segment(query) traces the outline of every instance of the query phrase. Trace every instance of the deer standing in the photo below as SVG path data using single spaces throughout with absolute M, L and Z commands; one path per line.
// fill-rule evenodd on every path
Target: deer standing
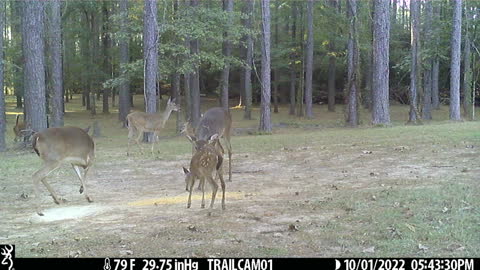
M 232 174 L 231 169 L 231 165 L 232 149 L 230 141 L 231 132 L 232 124 L 232 119 L 230 113 L 222 107 L 215 107 L 206 111 L 200 120 L 198 126 L 193 130 L 188 124 L 185 126 L 183 131 L 187 137 L 194 145 L 195 150 L 198 151 L 199 147 L 205 144 L 213 135 L 217 134 L 219 139 L 223 138 L 225 142 L 227 148 L 229 160 L 229 181 L 231 181 Z M 223 152 L 224 150 L 219 141 L 217 145 L 217 150 Z
M 16 142 L 24 137 L 24 135 L 22 131 L 26 129 L 26 125 L 25 122 L 19 122 L 20 115 L 18 114 L 17 113 L 16 119 L 16 123 L 13 129 L 15 135 L 14 142 Z
M 59 204 L 66 201 L 58 196 L 46 180 L 47 176 L 61 165 L 61 162 L 67 162 L 71 164 L 79 179 L 81 184 L 79 192 L 84 195 L 88 202 L 94 202 L 87 193 L 86 184 L 86 174 L 93 164 L 94 158 L 94 143 L 91 137 L 83 129 L 75 127 L 57 127 L 46 129 L 33 135 L 32 144 L 34 149 L 38 156 L 42 159 L 44 163 L 43 167 L 33 174 L 33 178 L 34 190 L 37 200 L 39 200 L 39 182 L 41 181 L 46 187 L 52 196 L 55 203 Z M 37 206 L 37 214 L 44 216 L 39 210 L 39 203 Z M 83 175 L 80 170 L 80 167 L 84 168 Z
M 190 170 L 183 168 L 185 174 L 186 190 L 189 191 L 189 195 L 187 204 L 187 208 L 190 208 L 191 204 L 191 197 L 194 184 L 196 179 L 200 179 L 202 191 L 202 200 L 201 207 L 205 209 L 204 193 L 205 195 L 204 185 L 205 179 L 209 182 L 212 188 L 212 196 L 210 206 L 211 209 L 213 207 L 218 187 L 214 177 L 216 173 L 219 177 L 222 190 L 222 209 L 225 210 L 225 182 L 223 178 L 223 172 L 221 171 L 223 159 L 223 154 L 219 152 L 216 146 L 219 139 L 218 134 L 213 134 L 208 140 L 201 143 L 202 144 L 197 144 L 197 149 L 190 162 Z
M 133 112 L 127 115 L 127 124 L 129 132 L 128 135 L 128 144 L 127 155 L 129 155 L 131 141 L 135 140 L 136 144 L 140 147 L 140 139 L 144 132 L 153 132 L 154 134 L 151 150 L 153 156 L 155 140 L 159 138 L 158 137 L 159 132 L 164 128 L 167 121 L 170 116 L 172 111 L 180 111 L 180 105 L 175 104 L 175 100 L 171 101 L 170 98 L 167 102 L 166 109 L 162 115 L 155 113 Z M 134 139 L 135 133 L 138 133 L 136 139 Z

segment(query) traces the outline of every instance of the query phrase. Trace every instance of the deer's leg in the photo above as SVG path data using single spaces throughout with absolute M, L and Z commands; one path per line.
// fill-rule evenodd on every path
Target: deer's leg
M 45 179 L 52 171 L 59 167 L 60 163 L 56 162 L 54 163 L 48 163 L 44 165 L 44 167 L 40 169 L 33 174 L 33 179 L 34 191 L 37 202 L 36 210 L 38 215 L 43 216 L 43 212 L 42 214 L 39 209 L 40 203 L 40 199 L 39 182 L 42 181 L 42 182 L 50 193 L 54 199 L 54 202 L 58 204 L 60 203 L 60 199 L 59 199 L 54 191 Z
M 202 197 L 201 208 L 205 208 L 205 202 L 204 198 L 205 190 L 205 177 L 201 177 L 203 178 L 200 178 L 200 184 L 198 185 L 201 185 Z
M 158 135 L 156 131 L 154 131 L 153 134 L 152 141 L 153 139 L 152 143 L 151 150 L 152 155 L 154 155 L 154 145 L 156 140 L 158 140 Z
M 209 182 L 212 187 L 212 196 L 211 201 L 210 208 L 213 208 L 214 203 L 216 195 L 218 188 L 218 184 L 217 184 L 211 174 L 207 178 Z
M 144 134 L 144 130 L 143 129 L 139 129 L 138 131 L 137 129 L 138 134 L 137 138 L 135 140 L 136 143 L 139 147 L 143 155 L 143 149 L 140 143 L 140 139 L 143 135 Z
M 83 176 L 80 171 L 80 167 L 72 164 L 72 166 L 77 175 L 80 180 L 81 184 L 79 192 L 80 192 L 80 194 L 84 193 L 84 195 L 87 201 L 89 202 L 93 202 L 93 201 L 89 195 L 88 197 L 88 194 L 85 183 L 86 183 L 86 175 L 90 167 L 86 167 L 84 170 Z
M 193 181 L 195 180 L 191 181 L 189 189 L 189 195 L 187 204 L 187 208 L 190 208 L 191 204 L 191 197 L 194 184 L 195 181 Z
M 133 127 L 129 127 L 128 139 L 127 156 L 129 155 L 130 151 L 130 147 L 131 141 L 132 141 L 135 134 L 135 131 Z
M 230 141 L 230 136 L 226 136 L 225 139 L 226 144 L 228 153 L 229 161 L 229 180 L 227 181 L 231 182 L 232 174 L 231 166 L 232 158 L 232 149 Z
M 225 189 L 226 187 L 225 182 L 223 178 L 223 171 L 217 173 L 219 177 L 222 190 L 222 210 L 225 210 Z M 221 167 L 220 170 L 222 170 Z

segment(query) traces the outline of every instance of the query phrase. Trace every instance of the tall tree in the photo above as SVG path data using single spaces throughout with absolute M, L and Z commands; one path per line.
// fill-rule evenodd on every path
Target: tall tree
M 25 102 L 26 122 L 28 127 L 35 131 L 40 131 L 47 128 L 46 101 L 45 68 L 45 54 L 43 38 L 45 10 L 43 1 L 24 1 L 22 29 L 23 27 L 23 48 L 25 60 L 24 72 L 25 94 Z
M 120 8 L 119 13 L 120 11 L 121 16 L 120 27 L 120 33 L 123 35 L 118 42 L 119 42 L 119 48 L 120 64 L 123 74 L 128 74 L 125 70 L 125 65 L 129 64 L 129 39 L 127 34 L 128 20 L 128 0 L 121 0 L 119 4 Z M 125 76 L 119 87 L 119 119 L 123 124 L 124 128 L 126 124 L 126 117 L 130 111 L 130 84 L 128 76 Z
M 451 40 L 451 56 L 450 79 L 450 120 L 458 121 L 461 120 L 460 107 L 460 66 L 461 44 L 461 34 L 462 12 L 462 0 L 453 1 L 453 24 Z
M 224 109 L 229 110 L 229 85 L 230 63 L 230 59 L 232 48 L 231 42 L 228 39 L 228 33 L 227 31 L 223 33 L 224 40 L 223 43 L 223 54 L 226 59 L 223 70 L 221 84 L 222 82 L 221 97 L 221 105 Z M 229 26 L 232 22 L 232 17 L 231 13 L 233 12 L 233 0 L 223 0 L 223 8 L 229 15 Z
M 463 94 L 464 98 L 463 103 L 463 108 L 464 114 L 466 118 L 472 118 L 472 105 L 473 101 L 472 92 L 473 91 L 472 86 L 472 78 L 471 51 L 472 41 L 470 37 L 470 30 L 469 28 L 471 15 L 470 14 L 469 8 L 465 8 L 465 29 L 464 34 L 464 55 L 463 53 L 464 61 L 463 84 Z
M 63 126 L 64 123 L 63 118 L 63 79 L 62 41 L 61 16 L 60 12 L 61 8 L 61 0 L 54 0 L 50 2 L 51 11 L 51 15 L 49 28 L 50 32 L 50 43 L 49 47 L 50 51 L 52 68 L 52 72 L 51 76 L 52 82 L 51 107 L 51 117 L 50 126 L 55 127 Z
M 349 36 L 347 50 L 347 94 L 348 98 L 347 111 L 347 125 L 352 127 L 356 127 L 359 123 L 358 109 L 359 89 L 359 56 L 357 24 L 357 0 L 347 0 L 347 14 L 349 21 Z
M 296 33 L 297 14 L 298 12 L 297 4 L 294 0 L 291 5 L 291 12 L 292 10 L 291 19 L 291 36 L 292 44 L 294 47 L 290 54 L 290 87 L 289 92 L 290 100 L 290 104 L 289 115 L 295 115 L 296 103 L 296 97 L 295 93 L 296 85 L 296 58 L 297 54 L 295 49 Z
M 314 42 L 313 35 L 313 14 L 314 4 L 313 0 L 308 0 L 307 5 L 307 32 L 306 55 L 306 64 L 305 62 L 306 67 L 305 88 L 305 111 L 306 117 L 310 119 L 313 118 L 312 97 L 312 88 L 313 66 L 313 45 L 314 47 L 313 40 Z
M 157 111 L 156 104 L 156 86 L 158 66 L 158 47 L 157 12 L 157 4 L 156 0 L 145 0 L 144 5 L 144 20 L 143 39 L 144 79 L 145 111 L 148 113 L 154 113 Z M 150 133 L 145 137 L 148 142 L 154 142 L 153 134 Z
M 22 40 L 22 25 L 23 1 L 10 1 L 10 10 L 11 18 L 10 22 L 12 26 L 12 32 L 17 34 L 14 36 L 12 36 L 12 45 L 16 48 L 18 48 L 17 55 L 14 56 L 13 63 L 15 67 L 17 67 L 13 76 L 13 85 L 15 93 L 16 99 L 16 108 L 19 109 L 23 108 L 24 85 L 23 84 L 24 74 L 24 70 L 18 67 L 23 66 L 24 58 L 23 59 Z
M 335 46 L 335 42 L 334 40 L 337 34 L 333 32 L 330 34 L 330 38 L 328 46 L 329 51 L 328 56 L 329 54 L 328 61 L 328 78 L 327 82 L 328 94 L 327 99 L 328 97 L 328 111 L 333 112 L 335 111 L 336 84 L 336 65 Z M 337 0 L 329 0 L 328 2 L 334 12 L 337 12 Z
M 103 61 L 103 69 L 106 74 L 106 78 L 110 78 L 113 77 L 112 71 L 112 67 L 110 49 L 112 46 L 112 40 L 110 36 L 110 23 L 109 19 L 110 15 L 110 1 L 102 1 L 102 13 L 103 17 L 102 32 L 102 39 Z M 107 87 L 103 89 L 103 102 L 102 111 L 105 115 L 109 113 L 109 104 L 110 88 Z
M 4 53 L 3 49 L 4 37 L 3 33 L 4 33 L 5 22 L 6 12 L 5 8 L 7 3 L 0 3 L 0 30 L 1 34 L 0 35 L 0 153 L 6 150 L 5 134 L 6 130 L 6 111 L 5 104 L 4 83 Z
M 372 123 L 376 125 L 381 124 L 386 125 L 390 124 L 389 97 L 389 51 L 390 29 L 389 6 L 389 2 L 382 0 L 374 0 L 374 15 L 373 22 L 374 26 L 373 41 L 373 67 L 372 112 Z
M 280 78 L 279 69 L 276 65 L 273 69 L 273 103 L 274 107 L 273 111 L 274 113 L 278 113 L 279 112 L 278 103 L 278 90 L 280 83 Z M 279 46 L 279 29 L 280 5 L 280 1 L 275 1 L 275 16 L 273 16 L 274 20 L 274 49 L 278 48 Z
M 428 120 L 432 119 L 431 111 L 432 107 L 432 79 L 433 57 L 430 56 L 426 59 L 426 63 L 424 71 L 424 93 L 422 115 L 422 119 Z M 431 42 L 432 38 L 432 29 L 433 9 L 432 2 L 428 0 L 425 4 L 425 21 L 424 25 L 425 39 L 425 45 L 427 42 Z
M 432 25 L 433 39 L 434 44 L 435 52 L 433 59 L 432 72 L 432 86 L 431 84 L 432 92 L 432 109 L 439 109 L 440 105 L 439 92 L 439 69 L 440 65 L 439 58 L 439 45 L 440 41 L 439 28 L 438 22 Z M 438 5 L 433 6 L 433 20 L 437 22 L 440 20 L 440 9 Z M 432 2 L 428 1 L 430 3 Z
M 250 32 L 245 37 L 246 41 L 245 58 L 246 65 L 243 69 L 244 76 L 243 74 L 244 84 L 243 82 L 245 96 L 244 100 L 245 102 L 245 106 L 244 119 L 251 120 L 252 102 L 252 84 L 251 77 L 253 61 L 253 38 Z M 245 9 L 244 13 L 248 16 L 244 21 L 245 25 L 244 25 L 248 30 L 252 30 L 253 4 L 253 0 L 245 0 Z
M 262 85 L 261 94 L 260 125 L 259 127 L 260 131 L 266 132 L 270 133 L 272 131 L 271 112 L 270 113 L 271 107 L 271 73 L 270 44 L 271 33 L 270 26 L 271 17 L 270 19 L 270 0 L 261 0 L 262 38 L 261 52 L 262 54 L 261 65 L 262 63 L 261 72 L 261 81 Z
M 190 83 L 191 105 L 191 121 L 193 126 L 196 127 L 200 119 L 200 68 L 198 64 L 194 68 L 194 72 L 190 76 Z M 199 39 L 190 39 L 190 46 L 191 54 L 196 55 L 200 54 L 199 43 Z M 199 0 L 191 0 L 191 6 L 196 9 L 198 8 L 199 4 Z
M 410 0 L 410 5 L 411 33 L 411 61 L 410 80 L 409 99 L 410 105 L 409 118 L 408 122 L 412 123 L 416 123 L 419 119 L 417 101 L 418 103 L 418 92 L 420 77 L 420 49 L 419 30 L 419 26 L 420 0 Z

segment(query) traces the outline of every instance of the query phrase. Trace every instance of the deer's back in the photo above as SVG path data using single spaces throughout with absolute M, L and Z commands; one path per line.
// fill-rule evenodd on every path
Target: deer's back
M 129 126 L 131 125 L 139 127 L 142 127 L 148 130 L 152 130 L 157 127 L 158 127 L 161 122 L 161 118 L 155 113 L 135 112 L 133 112 L 127 115 L 127 117 Z
M 57 128 L 49 128 L 35 134 L 33 138 L 33 145 L 34 149 L 41 158 L 46 161 L 66 161 L 77 165 L 86 166 L 93 162 L 94 156 L 94 143 L 92 139 L 83 129 L 76 127 L 59 127 Z
M 212 135 L 217 134 L 220 136 L 223 136 L 225 132 L 229 132 L 231 128 L 231 117 L 228 111 L 221 107 L 215 107 L 206 111 L 200 121 L 196 129 L 197 135 L 198 140 L 208 140 Z
M 199 178 L 206 175 L 211 175 L 217 168 L 219 164 L 221 156 L 220 156 L 215 148 L 210 145 L 206 145 L 201 150 L 196 152 L 192 158 L 190 165 L 190 170 L 195 176 Z

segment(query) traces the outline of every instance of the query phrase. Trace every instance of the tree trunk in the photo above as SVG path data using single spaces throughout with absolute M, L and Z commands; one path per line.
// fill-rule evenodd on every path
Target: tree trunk
M 439 47 L 440 39 L 438 30 L 439 28 L 438 23 L 432 24 L 435 29 L 435 36 L 433 37 L 435 49 L 435 55 L 433 60 L 432 73 L 432 109 L 440 109 L 439 88 L 439 51 Z M 433 10 L 433 17 L 436 23 L 440 20 L 440 9 L 436 4 Z
M 200 119 L 201 114 L 200 113 L 200 68 L 198 64 L 194 69 L 194 72 L 190 76 L 191 81 L 190 83 L 191 97 L 192 105 L 191 116 L 192 126 L 196 127 Z M 196 40 L 191 40 L 190 45 L 192 54 L 199 54 L 199 43 L 198 39 L 194 39 Z M 199 0 L 191 0 L 191 7 L 198 7 L 199 3 Z
M 180 74 L 177 72 L 175 72 L 172 77 L 172 82 L 173 96 L 176 104 L 182 105 L 181 104 L 182 100 L 181 102 L 180 83 Z M 180 133 L 182 129 L 182 124 L 181 115 L 178 111 L 178 113 L 176 113 L 176 133 L 178 134 Z
M 3 36 L 5 24 L 6 10 L 5 11 L 6 6 L 6 2 L 0 4 L 0 33 L 1 31 L 0 39 L 0 152 L 6 151 L 6 143 L 5 139 L 6 127 L 6 109 L 5 104 L 4 83 L 4 52 L 3 48 L 4 42 L 4 34 Z
M 462 12 L 462 0 L 453 1 L 453 22 L 451 42 L 451 51 L 450 84 L 450 120 L 457 121 L 461 121 L 460 108 L 460 66 L 461 44 L 461 34 Z
M 273 75 L 274 79 L 273 84 L 273 100 L 274 108 L 273 112 L 276 113 L 280 112 L 279 111 L 278 104 L 278 90 L 280 78 L 279 72 L 279 68 L 275 67 L 273 70 Z M 274 43 L 275 48 L 278 48 L 279 40 L 279 30 L 278 32 L 279 24 L 279 18 L 280 16 L 279 11 L 280 1 L 275 1 L 274 32 Z
M 307 32 L 306 55 L 306 67 L 305 90 L 305 110 L 306 118 L 310 119 L 313 118 L 312 97 L 312 88 L 313 66 L 313 45 L 314 47 L 313 40 L 314 42 L 313 35 L 313 13 L 314 5 L 313 0 L 308 0 L 307 5 Z
M 243 70 L 244 76 L 243 75 L 244 80 L 244 84 L 245 90 L 244 88 L 245 98 L 245 106 L 244 119 L 252 120 L 251 114 L 252 108 L 252 84 L 251 77 L 253 61 L 253 38 L 251 34 L 247 34 L 246 39 L 246 51 L 245 49 L 246 54 L 245 56 L 246 66 Z M 245 21 L 245 27 L 250 30 L 252 30 L 253 4 L 253 0 L 245 0 L 245 13 L 249 16 Z
M 263 132 L 272 133 L 272 126 L 270 109 L 271 97 L 271 74 L 270 43 L 271 32 L 270 27 L 270 0 L 261 0 L 262 24 L 262 44 L 261 48 L 262 56 L 261 62 L 262 66 L 261 71 L 261 79 L 262 83 L 260 120 L 259 130 Z
M 50 3 L 51 11 L 51 16 L 49 28 L 50 30 L 50 43 L 52 70 L 52 88 L 53 92 L 51 96 L 51 116 L 50 127 L 60 127 L 64 125 L 63 116 L 63 78 L 62 45 L 61 12 L 61 0 L 54 0 Z
M 13 58 L 13 64 L 17 67 L 23 66 L 24 60 L 23 51 L 21 51 L 22 43 L 22 19 L 23 13 L 22 8 L 25 2 L 21 1 L 10 1 L 10 12 L 12 18 L 11 23 L 12 32 L 16 34 L 14 37 L 12 34 L 12 45 L 20 51 L 17 56 Z M 13 83 L 14 91 L 16 99 L 16 109 L 23 109 L 24 84 L 23 86 L 24 73 L 24 69 L 18 67 L 13 75 Z
M 374 17 L 373 54 L 373 74 L 372 105 L 372 123 L 375 125 L 390 125 L 389 99 L 389 51 L 390 27 L 389 8 L 388 1 L 380 0 L 374 0 Z
M 143 39 L 144 65 L 144 81 L 145 111 L 148 113 L 156 113 L 157 110 L 156 105 L 157 104 L 156 97 L 156 84 L 158 65 L 158 49 L 157 44 L 158 40 L 157 19 L 157 4 L 156 0 L 145 0 L 144 5 L 144 26 L 143 33 L 144 41 Z M 153 142 L 154 138 L 152 133 L 146 133 L 144 140 L 148 142 Z
M 221 95 L 221 105 L 225 110 L 229 111 L 229 82 L 230 66 L 230 62 L 229 58 L 231 55 L 232 47 L 231 43 L 228 39 L 228 32 L 224 32 L 223 35 L 224 40 L 223 43 L 223 54 L 226 60 L 224 66 L 221 83 L 222 84 Z M 223 0 L 223 8 L 229 15 L 229 26 L 232 22 L 232 17 L 231 13 L 233 12 L 233 0 Z
M 418 89 L 420 85 L 420 57 L 419 24 L 420 24 L 419 19 L 420 5 L 419 0 L 410 0 L 411 24 L 411 59 L 410 82 L 410 86 L 409 97 L 410 105 L 409 118 L 408 123 L 416 123 L 419 119 L 417 101 L 418 103 Z
M 347 94 L 348 98 L 347 113 L 347 125 L 354 127 L 358 126 L 359 122 L 359 115 L 358 104 L 359 94 L 358 90 L 359 86 L 359 50 L 358 45 L 357 22 L 357 0 L 348 0 L 347 5 L 347 12 L 348 18 L 350 22 L 349 36 L 347 54 L 348 63 L 347 64 L 348 68 L 347 75 Z
M 432 76 L 433 58 L 429 57 L 426 62 L 424 73 L 424 91 L 422 115 L 422 118 L 426 120 L 431 120 L 432 118 L 431 112 L 432 104 Z M 424 25 L 425 33 L 425 39 L 424 43 L 426 47 L 428 44 L 432 39 L 432 27 L 433 9 L 431 0 L 425 3 L 425 21 Z
M 25 60 L 24 72 L 25 80 L 25 103 L 27 126 L 35 131 L 40 131 L 47 128 L 46 102 L 45 69 L 45 54 L 43 38 L 44 28 L 44 16 L 45 18 L 44 2 L 40 1 L 29 1 L 24 3 L 23 18 L 23 48 Z
M 104 71 L 107 75 L 107 79 L 113 78 L 112 69 L 110 50 L 112 43 L 110 35 L 110 23 L 109 18 L 110 14 L 109 10 L 110 6 L 110 2 L 104 1 L 102 4 L 103 21 L 102 30 L 103 60 L 103 67 Z M 103 102 L 102 111 L 105 115 L 109 113 L 109 104 L 110 88 L 103 88 Z
M 130 84 L 129 79 L 130 78 L 126 77 L 124 82 L 122 82 L 118 88 L 119 90 L 119 120 L 123 123 L 123 127 L 126 127 L 126 117 L 130 111 Z M 120 66 L 125 65 L 129 63 L 129 37 L 124 37 L 117 42 L 119 42 L 120 60 L 119 58 Z M 126 35 L 128 30 L 128 0 L 120 0 L 120 11 L 121 17 L 120 28 L 120 32 Z M 120 73 L 126 74 L 126 71 L 121 67 Z
M 295 95 L 296 83 L 296 65 L 295 63 L 297 56 L 294 49 L 290 54 L 290 91 L 289 89 L 290 103 L 289 114 L 291 115 L 295 115 L 296 103 Z M 294 2 L 292 2 L 292 20 L 291 33 L 292 44 L 297 44 L 296 43 L 296 25 L 298 9 L 297 4 L 294 0 Z M 293 46 L 296 47 L 295 45 Z
M 334 40 L 337 34 L 332 32 L 330 35 L 328 47 L 329 53 L 328 75 L 327 84 L 328 92 L 327 96 L 328 102 L 328 111 L 333 112 L 335 111 L 336 87 L 335 82 L 336 84 L 336 65 L 335 46 L 335 42 Z M 337 12 L 338 6 L 337 0 L 329 0 L 328 2 L 331 7 L 332 12 Z

